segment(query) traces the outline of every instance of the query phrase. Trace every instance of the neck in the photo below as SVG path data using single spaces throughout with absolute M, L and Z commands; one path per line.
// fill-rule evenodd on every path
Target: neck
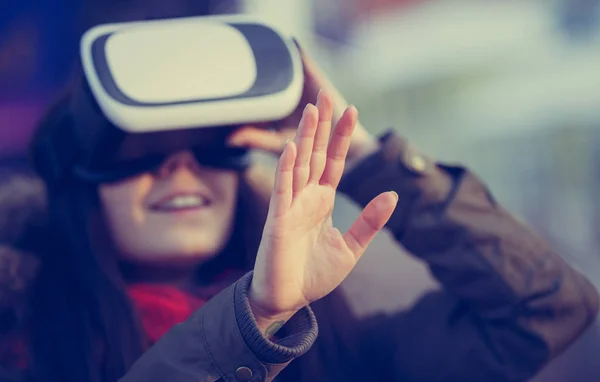
M 167 284 L 172 285 L 184 290 L 191 290 L 197 283 L 197 273 L 198 265 L 188 266 L 177 266 L 161 264 L 140 264 L 122 263 L 121 268 L 124 279 L 128 284 L 140 283 L 159 284 Z

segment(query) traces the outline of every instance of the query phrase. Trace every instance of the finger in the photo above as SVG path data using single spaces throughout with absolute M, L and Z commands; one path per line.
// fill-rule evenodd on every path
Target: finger
M 318 97 L 317 103 L 318 115 L 318 124 L 314 140 L 310 165 L 310 171 L 309 182 L 318 183 L 323 173 L 325 166 L 327 154 L 327 150 L 331 128 L 332 110 L 332 105 L 330 96 L 325 91 L 321 91 Z
M 286 145 L 280 158 L 277 165 L 274 187 L 270 202 L 269 215 L 275 216 L 280 216 L 290 209 L 293 199 L 293 191 L 292 187 L 293 183 L 293 170 L 296 157 L 296 147 L 293 141 L 289 141 Z
M 310 162 L 311 160 L 315 133 L 317 129 L 318 121 L 318 110 L 313 104 L 307 104 L 305 108 L 296 133 L 295 143 L 297 147 L 297 154 L 294 169 L 293 190 L 295 194 L 305 187 L 308 181 L 310 172 Z
M 344 172 L 345 162 L 354 128 L 357 120 L 357 111 L 354 106 L 350 106 L 344 113 L 336 125 L 327 152 L 327 157 L 325 169 L 319 183 L 323 185 L 328 185 L 336 189 Z
M 393 191 L 380 194 L 367 205 L 348 231 L 344 235 L 344 239 L 347 245 L 358 259 L 363 253 L 375 236 L 384 226 L 390 218 L 398 202 L 398 195 Z
M 227 141 L 227 146 L 242 147 L 253 149 L 257 149 L 272 153 L 280 156 L 286 141 L 286 137 L 282 134 L 253 126 L 246 126 L 237 130 L 228 136 Z

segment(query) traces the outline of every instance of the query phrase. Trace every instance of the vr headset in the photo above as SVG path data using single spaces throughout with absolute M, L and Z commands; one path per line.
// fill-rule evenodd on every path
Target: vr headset
M 116 181 L 156 167 L 170 154 L 179 150 L 192 150 L 201 164 L 220 168 L 243 169 L 248 163 L 248 153 L 244 149 L 225 148 L 225 138 L 235 127 L 245 124 L 279 120 L 291 114 L 300 101 L 304 80 L 300 55 L 292 40 L 270 25 L 247 16 L 227 15 L 121 23 L 97 26 L 86 32 L 81 39 L 80 50 L 83 80 L 78 90 L 73 94 L 59 123 L 58 132 L 49 136 L 41 148 L 43 160 L 37 161 L 48 177 L 58 183 L 68 172 L 81 180 L 96 183 Z

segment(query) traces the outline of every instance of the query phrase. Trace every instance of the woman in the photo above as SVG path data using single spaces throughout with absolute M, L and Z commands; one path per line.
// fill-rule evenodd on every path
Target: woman
M 317 89 L 330 86 L 307 60 L 305 100 L 316 100 L 316 106 L 300 104 L 302 119 L 293 116 L 286 122 L 300 125 L 293 142 L 288 144 L 280 157 L 268 215 L 258 209 L 271 192 L 259 191 L 252 169 L 216 169 L 199 164 L 188 149 L 170 154 L 159 166 L 121 179 L 94 184 L 72 177 L 56 183 L 46 176 L 51 218 L 56 235 L 42 259 L 43 266 L 35 287 L 30 326 L 25 335 L 30 353 L 26 369 L 34 381 L 115 381 L 123 376 L 122 381 L 262 380 L 319 381 L 401 380 L 410 381 L 525 381 L 575 340 L 595 317 L 599 299 L 591 283 L 561 260 L 547 245 L 498 206 L 475 177 L 462 168 L 436 165 L 409 148 L 403 139 L 390 133 L 377 142 L 357 122 L 357 112 L 331 89 L 317 97 Z M 410 311 L 361 321 L 352 316 L 345 297 L 335 289 L 350 271 L 374 235 L 385 224 L 408 250 L 427 262 L 445 289 L 426 296 Z M 342 235 L 331 226 L 330 217 L 336 188 L 342 177 L 341 190 L 366 208 L 347 234 Z M 277 151 L 283 136 L 246 125 L 228 138 L 228 144 Z M 43 178 L 46 164 L 40 146 L 58 139 L 66 107 L 59 105 L 39 130 L 33 144 L 33 156 Z M 336 127 L 328 144 L 332 124 Z M 224 143 L 211 140 L 212 147 Z
M 480 181 L 464 168 L 433 163 L 409 146 L 405 140 L 391 132 L 376 141 L 358 124 L 354 131 L 346 163 L 348 168 L 339 189 L 363 206 L 382 191 L 392 189 L 400 195 L 399 203 L 386 226 L 406 249 L 425 262 L 444 288 L 424 296 L 408 311 L 360 320 L 353 317 L 345 298 L 337 290 L 311 305 L 319 324 L 319 336 L 310 350 L 299 357 L 291 353 L 274 368 L 268 354 L 255 352 L 245 356 L 256 356 L 263 363 L 247 359 L 246 363 L 226 357 L 236 346 L 201 340 L 200 325 L 192 319 L 167 335 L 139 360 L 123 382 L 150 379 L 159 372 L 175 381 L 201 379 L 210 367 L 194 369 L 189 362 L 190 356 L 204 357 L 196 342 L 218 348 L 211 362 L 233 372 L 220 374 L 224 380 L 235 380 L 233 370 L 258 370 L 272 379 L 284 365 L 283 361 L 295 360 L 279 374 L 282 381 L 372 381 L 526 381 L 576 340 L 595 318 L 598 310 L 598 294 L 590 282 L 565 263 L 543 240 L 500 207 Z M 247 125 L 233 134 L 228 141 L 232 144 L 279 153 L 291 131 L 283 128 L 278 135 Z M 304 100 L 311 100 L 320 88 L 326 88 L 332 96 L 334 120 L 346 106 L 345 100 L 332 86 L 310 58 L 303 55 L 306 80 Z M 243 380 L 251 374 L 239 373 L 236 380 Z

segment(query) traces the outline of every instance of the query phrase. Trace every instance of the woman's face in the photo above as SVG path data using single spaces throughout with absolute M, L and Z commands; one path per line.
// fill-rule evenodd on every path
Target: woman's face
M 201 263 L 217 255 L 224 247 L 230 236 L 236 207 L 238 183 L 238 174 L 233 171 L 211 169 L 199 166 L 191 152 L 183 151 L 168 157 L 155 173 L 144 173 L 117 183 L 99 185 L 99 194 L 109 231 L 123 259 L 129 262 L 152 264 L 166 263 L 171 264 L 189 265 Z

